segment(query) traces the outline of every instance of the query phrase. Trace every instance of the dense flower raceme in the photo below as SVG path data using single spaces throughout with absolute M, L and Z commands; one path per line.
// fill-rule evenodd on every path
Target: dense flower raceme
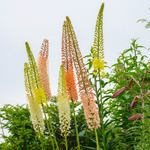
M 37 64 L 39 76 L 40 76 L 40 80 L 46 95 L 47 100 L 49 100 L 51 97 L 50 86 L 49 82 L 48 69 L 48 58 L 49 48 L 49 44 L 48 40 L 45 39 L 42 44 L 41 49 L 41 51 L 39 53 Z
M 38 88 L 40 84 L 40 82 L 38 72 L 36 63 L 34 57 L 30 48 L 29 44 L 27 42 L 25 43 L 26 47 L 27 54 L 28 56 L 29 64 L 31 71 L 34 75 L 33 74 L 31 83 L 34 88 Z
M 70 119 L 71 121 L 70 114 L 70 106 L 68 93 L 66 91 L 66 74 L 64 68 L 64 67 L 65 66 L 61 65 L 59 73 L 58 88 L 58 92 L 57 101 L 59 114 L 60 128 L 62 135 L 66 136 L 67 134 L 68 136 L 69 131 L 68 133 L 70 126 Z
M 40 80 L 40 76 L 39 75 L 38 70 L 35 59 L 30 48 L 29 44 L 26 42 L 26 49 L 28 56 L 29 64 L 32 75 L 31 78 L 31 82 L 33 93 L 34 96 L 38 103 L 46 103 L 46 98 L 44 90 Z
M 40 132 L 38 131 L 43 132 L 44 128 L 44 123 L 43 119 L 42 112 L 40 105 L 37 101 L 34 96 L 32 82 L 32 78 L 33 74 L 29 65 L 30 64 L 25 63 L 24 68 L 25 84 L 26 95 L 28 100 L 28 104 L 31 117 L 31 119 L 33 126 L 35 130 L 35 131 Z
M 28 57 L 29 63 L 30 64 L 25 63 L 25 82 L 26 94 L 28 99 L 28 103 L 31 116 L 31 118 L 35 131 L 39 131 L 43 132 L 44 128 L 44 122 L 43 118 L 42 105 L 45 103 L 47 103 L 47 99 L 46 95 L 45 90 L 42 85 L 40 78 L 39 71 L 38 73 L 38 68 L 35 61 L 34 57 L 30 48 L 29 44 L 26 41 L 26 49 Z M 48 55 L 46 51 L 45 50 L 46 55 Z M 41 54 L 41 56 L 44 56 L 44 54 Z
M 66 74 L 66 79 L 67 91 L 69 96 L 71 100 L 76 101 L 77 101 L 78 97 L 75 81 L 75 79 L 73 67 L 71 52 L 72 47 L 73 48 L 71 44 L 69 43 L 71 42 L 67 31 L 66 29 L 67 29 L 66 23 L 65 21 L 63 26 L 62 41 L 62 63 L 64 66 L 64 67 Z
M 70 39 L 70 43 L 72 47 L 71 51 L 73 62 L 75 67 L 75 71 L 76 73 L 78 82 L 79 90 L 80 97 L 82 102 L 85 116 L 87 122 L 88 128 L 92 129 L 97 128 L 99 127 L 100 121 L 98 110 L 98 108 L 94 99 L 95 98 L 94 95 L 92 87 L 90 82 L 88 78 L 87 71 L 83 62 L 82 56 L 79 48 L 77 40 L 73 27 L 69 18 L 67 16 L 66 18 L 67 32 L 69 33 L 68 35 Z
M 101 74 L 102 72 L 103 74 L 104 68 L 104 51 L 103 36 L 103 17 L 104 7 L 104 3 L 102 3 L 100 10 L 98 14 L 96 25 L 95 32 L 94 40 L 92 48 L 93 60 L 93 66 L 94 70 L 99 70 Z

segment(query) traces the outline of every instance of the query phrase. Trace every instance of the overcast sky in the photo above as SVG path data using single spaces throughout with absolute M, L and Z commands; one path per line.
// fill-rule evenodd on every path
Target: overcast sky
M 62 24 L 65 16 L 70 16 L 76 32 L 82 53 L 84 55 L 88 54 L 93 41 L 93 36 L 96 19 L 100 6 L 102 0 L 5 0 L 1 0 L 0 7 L 0 105 L 9 103 L 14 104 L 20 103 L 18 104 L 26 103 L 26 100 L 24 90 L 24 76 L 23 71 L 24 63 L 27 59 L 24 43 L 28 40 L 36 57 L 40 49 L 42 40 L 46 38 L 50 40 L 50 50 L 49 69 L 51 86 L 53 94 L 56 94 L 57 88 L 58 70 L 60 63 L 61 41 Z M 146 30 L 143 24 L 136 23 L 139 18 L 150 18 L 150 12 L 148 9 L 150 6 L 150 0 L 105 0 L 104 30 L 105 46 L 105 60 L 110 64 L 114 63 L 122 50 L 129 47 L 130 40 L 134 38 L 139 38 L 139 42 L 147 47 L 150 47 L 150 30 Z

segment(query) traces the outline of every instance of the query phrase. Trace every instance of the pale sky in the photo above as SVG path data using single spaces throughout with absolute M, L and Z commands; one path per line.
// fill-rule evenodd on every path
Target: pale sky
M 21 104 L 26 103 L 24 88 L 24 71 L 23 73 L 24 63 L 27 59 L 24 42 L 29 41 L 34 54 L 36 57 L 40 49 L 42 40 L 46 37 L 50 42 L 49 70 L 52 93 L 55 95 L 57 91 L 58 68 L 60 64 L 61 44 L 61 34 L 63 21 L 65 16 L 69 16 L 71 19 L 75 29 L 83 56 L 89 53 L 93 41 L 93 37 L 96 19 L 100 6 L 102 0 L 1 0 L 0 7 L 0 105 L 7 104 Z M 147 9 L 150 7 L 150 0 L 105 0 L 104 23 L 105 60 L 110 64 L 114 63 L 122 50 L 128 48 L 131 39 L 135 38 L 139 38 L 139 43 L 145 45 L 146 47 L 150 47 L 150 29 L 145 29 L 143 24 L 137 23 L 137 20 L 141 18 L 150 18 L 150 10 Z

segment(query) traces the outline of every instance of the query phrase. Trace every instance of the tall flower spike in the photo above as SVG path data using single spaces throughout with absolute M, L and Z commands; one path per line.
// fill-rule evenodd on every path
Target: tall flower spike
M 40 131 L 42 134 L 44 130 L 44 123 L 42 113 L 41 107 L 40 106 L 37 102 L 34 97 L 34 95 L 32 87 L 32 82 L 31 84 L 32 78 L 32 72 L 30 67 L 29 64 L 25 63 L 24 66 L 24 70 L 25 86 L 26 94 L 28 102 L 29 109 L 31 117 L 31 120 L 35 131 L 38 132 Z
M 98 70 L 103 71 L 104 69 L 104 51 L 103 36 L 103 16 L 104 6 L 104 2 L 103 2 L 99 11 L 96 24 L 95 31 L 94 40 L 92 48 L 93 58 L 94 56 L 93 61 L 93 66 L 95 70 L 100 69 Z
M 49 44 L 48 40 L 44 39 L 42 44 L 41 49 L 39 53 L 37 64 L 38 70 L 39 75 L 42 86 L 46 95 L 47 100 L 49 100 L 51 97 L 50 86 L 49 82 L 48 67 L 48 58 L 49 48 Z
M 98 112 L 98 108 L 94 99 L 94 95 L 92 87 L 88 78 L 87 71 L 83 62 L 82 56 L 79 48 L 77 40 L 73 27 L 69 18 L 70 17 L 66 17 L 67 23 L 67 28 L 71 41 L 71 45 L 72 43 L 73 48 L 71 51 L 73 59 L 73 61 L 75 68 L 78 81 L 79 88 L 79 92 L 80 96 L 83 106 L 85 117 L 87 122 L 88 128 L 93 129 L 95 129 L 99 127 L 100 123 L 99 115 Z
M 59 115 L 60 128 L 62 135 L 66 136 L 67 134 L 68 136 L 70 125 L 70 110 L 69 97 L 66 91 L 66 75 L 64 70 L 64 66 L 62 65 L 61 65 L 59 73 L 58 88 L 58 93 L 57 100 Z
M 35 88 L 39 87 L 40 82 L 39 84 L 39 78 L 38 74 L 37 67 L 33 54 L 27 41 L 25 44 L 26 45 L 26 49 L 28 57 L 30 68 L 34 74 L 32 80 L 33 83 L 31 84 L 35 86 Z
M 26 41 L 26 49 L 28 56 L 30 70 L 30 74 L 31 80 L 30 80 L 33 93 L 34 98 L 35 98 L 38 103 L 45 103 L 46 101 L 46 96 L 43 88 L 41 84 L 41 81 L 40 80 L 38 71 L 34 56 L 33 56 L 32 52 L 28 43 Z
M 65 21 L 63 26 L 62 41 L 62 63 L 64 66 L 64 67 L 66 74 L 67 89 L 68 95 L 69 95 L 71 100 L 76 101 L 77 101 L 78 97 L 77 92 L 75 81 L 75 79 L 73 67 L 71 52 L 72 47 L 73 48 L 71 44 L 69 43 L 72 41 L 70 41 L 68 33 L 66 29 L 67 27 L 66 23 Z

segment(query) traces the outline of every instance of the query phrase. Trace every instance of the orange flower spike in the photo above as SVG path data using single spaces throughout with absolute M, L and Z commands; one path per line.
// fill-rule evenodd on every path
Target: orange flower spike
M 41 49 L 41 51 L 39 53 L 37 65 L 38 65 L 38 70 L 40 78 L 40 79 L 42 86 L 44 89 L 46 96 L 46 97 L 48 101 L 51 97 L 50 86 L 49 82 L 48 69 L 48 54 L 49 44 L 48 40 L 45 39 L 42 44 Z
M 71 42 L 69 38 L 68 32 L 66 30 L 66 23 L 65 21 L 63 27 L 62 42 L 62 63 L 64 66 L 64 67 L 66 74 L 66 79 L 67 91 L 69 96 L 71 100 L 76 101 L 77 101 L 78 97 L 75 81 L 73 66 L 71 52 L 72 47 L 71 46 L 70 42 Z
M 69 69 L 66 74 L 67 88 L 68 95 L 69 95 L 71 100 L 76 101 L 78 100 L 78 96 L 76 87 L 74 79 L 73 68 L 69 68 Z

